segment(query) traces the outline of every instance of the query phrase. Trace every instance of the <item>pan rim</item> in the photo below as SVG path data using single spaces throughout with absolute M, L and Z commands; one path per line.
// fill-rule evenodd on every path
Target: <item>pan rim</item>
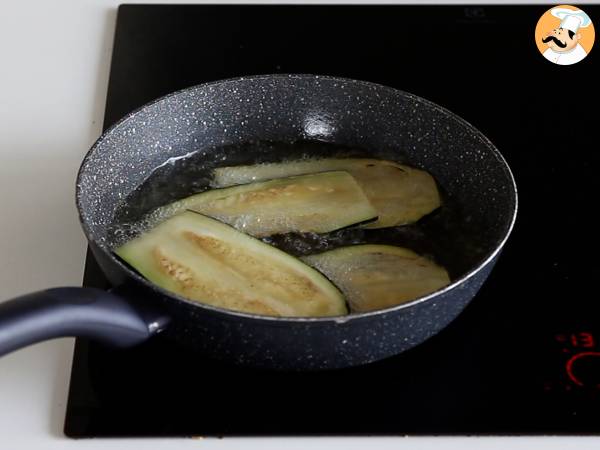
M 419 304 L 436 298 L 455 289 L 476 275 L 496 258 L 501 251 L 513 231 L 519 207 L 518 191 L 515 178 L 505 158 L 492 142 L 480 131 L 469 122 L 451 111 L 425 98 L 396 88 L 373 82 L 326 75 L 288 73 L 290 74 L 265 74 L 235 77 L 198 84 L 175 91 L 153 100 L 130 112 L 106 129 L 87 152 L 82 160 L 76 176 L 75 197 L 79 221 L 88 241 L 97 247 L 131 277 L 164 297 L 176 300 L 190 306 L 213 313 L 223 314 L 230 318 L 242 318 L 268 322 L 273 324 L 310 323 L 323 323 L 340 324 L 358 320 L 368 319 L 410 308 Z M 123 263 L 102 245 L 98 244 L 83 214 L 81 179 L 90 158 L 108 137 L 125 122 L 129 121 L 142 111 L 153 105 L 184 93 L 211 86 L 235 83 L 248 80 L 255 81 L 264 79 L 290 79 L 323 80 L 363 86 L 373 88 L 409 98 L 455 120 L 483 144 L 498 161 L 503 168 L 511 185 L 511 192 L 514 198 L 510 220 L 500 239 L 495 245 L 494 249 L 469 271 L 446 286 L 433 292 L 405 303 L 377 310 L 338 316 L 314 317 L 284 317 L 260 315 L 226 309 L 188 299 L 165 289 L 150 282 Z

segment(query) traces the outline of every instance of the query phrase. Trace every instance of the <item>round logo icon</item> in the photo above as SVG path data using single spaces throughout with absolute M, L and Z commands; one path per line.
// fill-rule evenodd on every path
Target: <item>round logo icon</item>
M 540 17 L 535 30 L 535 41 L 538 49 L 547 60 L 557 65 L 570 65 L 580 62 L 589 54 L 594 44 L 595 34 L 594 26 L 590 18 L 582 9 L 569 5 L 559 5 L 548 10 Z

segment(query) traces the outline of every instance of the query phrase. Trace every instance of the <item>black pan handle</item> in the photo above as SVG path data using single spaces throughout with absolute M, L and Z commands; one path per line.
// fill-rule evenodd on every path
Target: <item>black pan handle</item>
M 163 330 L 168 324 L 170 318 L 146 305 L 134 303 L 114 293 L 94 288 L 62 287 L 40 291 L 0 303 L 0 356 L 34 343 L 55 338 L 71 336 L 86 337 L 119 347 L 129 347 L 140 343 Z

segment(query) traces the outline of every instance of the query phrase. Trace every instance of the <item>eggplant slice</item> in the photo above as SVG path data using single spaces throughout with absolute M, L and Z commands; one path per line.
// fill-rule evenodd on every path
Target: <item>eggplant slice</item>
M 186 298 L 218 307 L 255 314 L 292 317 L 332 316 L 348 314 L 345 302 L 339 290 L 321 274 L 298 259 L 216 220 L 187 210 L 168 219 L 154 228 L 116 249 L 115 253 L 150 281 L 161 287 Z
M 309 159 L 277 163 L 268 163 L 253 165 L 218 168 L 214 170 L 212 183 L 213 187 L 223 187 L 284 177 L 335 170 L 347 171 L 354 177 L 377 212 L 379 219 L 363 226 L 370 228 L 384 228 L 412 223 L 438 208 L 441 203 L 440 196 L 435 181 L 431 175 L 424 171 L 390 161 L 371 159 L 343 159 Z
M 361 312 L 377 310 L 401 304 L 433 292 L 450 283 L 450 279 L 446 270 L 430 260 L 404 248 L 385 245 L 356 245 L 336 249 L 322 253 L 303 257 L 304 261 L 327 276 L 344 294 L 352 312 Z
M 377 213 L 354 178 L 346 172 L 334 171 L 301 176 L 284 178 L 221 189 L 215 189 L 200 193 L 163 207 L 168 211 L 168 216 L 183 210 L 191 210 L 217 219 L 255 237 L 260 237 L 291 232 L 309 232 L 324 233 L 376 219 Z M 159 212 L 158 216 L 165 216 Z

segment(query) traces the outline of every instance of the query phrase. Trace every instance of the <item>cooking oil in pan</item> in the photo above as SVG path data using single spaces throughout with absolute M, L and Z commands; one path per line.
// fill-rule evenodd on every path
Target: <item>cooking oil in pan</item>
M 213 169 L 217 167 L 287 161 L 312 158 L 342 158 L 357 157 L 386 159 L 413 166 L 402 153 L 392 149 L 375 151 L 315 141 L 291 142 L 250 142 L 187 153 L 181 157 L 171 158 L 156 168 L 150 176 L 127 197 L 117 209 L 108 234 L 109 243 L 115 248 L 173 214 L 167 209 L 156 209 L 177 200 L 210 189 Z M 356 226 L 323 234 L 309 233 L 289 233 L 262 238 L 263 241 L 295 256 L 313 254 L 343 246 L 359 244 L 384 244 L 405 247 L 432 259 L 445 267 L 453 279 L 471 269 L 480 256 L 473 234 L 466 231 L 461 217 L 460 206 L 444 194 L 443 186 L 439 186 L 442 194 L 442 207 L 413 224 L 379 229 L 367 229 Z

